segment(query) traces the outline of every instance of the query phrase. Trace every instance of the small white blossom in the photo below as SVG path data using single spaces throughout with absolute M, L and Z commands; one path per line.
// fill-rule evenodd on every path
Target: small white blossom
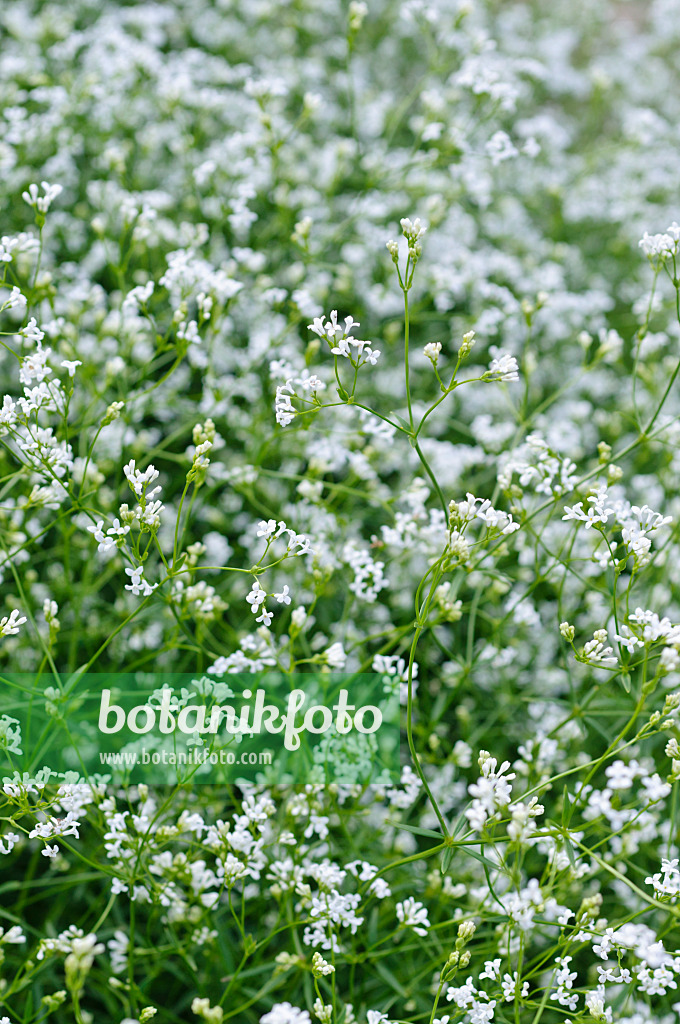
M 30 184 L 27 191 L 22 193 L 22 197 L 27 204 L 43 214 L 47 212 L 51 204 L 62 192 L 62 186 L 58 184 L 51 184 L 42 180 L 41 185 L 43 192 L 42 197 L 40 194 L 40 189 L 38 185 L 34 183 Z
M 517 359 L 508 353 L 498 352 L 496 356 L 493 358 L 488 371 L 484 374 L 484 379 L 490 381 L 515 382 L 519 380 L 518 366 Z
M 427 910 L 422 903 L 417 901 L 413 898 L 409 896 L 405 901 L 397 903 L 396 910 L 398 919 L 404 927 L 410 927 L 418 935 L 423 937 L 427 935 L 430 927 L 431 927 Z
M 0 621 L 0 636 L 16 635 L 20 632 L 19 627 L 27 621 L 26 616 L 21 615 L 18 609 L 13 609 L 9 616 L 3 617 Z

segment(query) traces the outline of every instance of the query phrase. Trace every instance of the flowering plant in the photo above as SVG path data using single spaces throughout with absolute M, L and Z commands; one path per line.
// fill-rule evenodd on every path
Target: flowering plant
M 0 417 L 0 565 L 4 607 L 0 616 L 0 1024 L 230 1020 L 267 1024 L 673 1023 L 680 1012 L 678 785 L 680 781 L 680 602 L 678 598 L 680 300 L 677 138 L 679 11 L 674 1 L 576 0 L 568 4 L 360 0 L 122 2 L 4 0 L 0 22 L 9 46 L 0 63 L 1 119 L 0 347 L 4 385 Z M 224 700 L 236 675 L 320 673 L 375 674 L 385 695 L 401 702 L 404 740 L 399 782 L 288 785 L 273 764 L 227 788 L 112 784 L 105 772 L 87 782 L 39 763 L 18 772 L 18 756 L 31 758 L 23 722 L 40 711 L 92 743 L 78 715 L 77 684 L 86 674 L 148 672 L 188 674 L 193 689 L 173 693 L 173 707 L 185 707 L 194 691 Z

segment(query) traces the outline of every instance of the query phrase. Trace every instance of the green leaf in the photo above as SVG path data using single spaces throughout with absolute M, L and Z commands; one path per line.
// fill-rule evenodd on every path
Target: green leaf
M 392 410 L 389 415 L 401 425 L 405 431 L 410 433 L 411 429 L 410 423 L 401 416 Z
M 391 986 L 394 990 L 398 992 L 402 999 L 408 999 L 411 995 L 398 980 L 392 972 L 379 960 L 374 960 L 373 967 L 378 975 Z
M 481 854 L 476 852 L 469 846 L 462 844 L 456 847 L 452 847 L 449 849 L 458 849 L 462 852 L 478 861 L 484 865 L 485 869 L 497 870 L 499 866 L 486 858 Z
M 443 841 L 445 837 L 442 833 L 420 827 L 412 826 L 388 820 L 386 823 L 396 828 L 401 829 L 420 836 L 433 838 L 441 842 Z

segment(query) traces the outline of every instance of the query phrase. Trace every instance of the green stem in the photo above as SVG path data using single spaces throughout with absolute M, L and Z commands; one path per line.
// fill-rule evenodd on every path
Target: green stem
M 404 298 L 405 344 L 405 380 L 407 404 L 410 428 L 412 433 L 414 433 L 414 421 L 412 409 L 410 390 L 409 355 L 409 315 L 408 288 L 404 286 L 403 291 Z

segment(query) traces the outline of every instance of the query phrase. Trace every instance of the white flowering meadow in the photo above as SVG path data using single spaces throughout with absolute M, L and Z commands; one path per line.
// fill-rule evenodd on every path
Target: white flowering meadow
M 0 460 L 0 1024 L 188 1024 L 411 1024 L 674 1024 L 680 1020 L 680 517 L 680 4 L 675 0 L 351 0 L 4 0 L 0 8 Z M 50 713 L 58 716 L 66 681 L 80 672 L 174 671 L 215 679 L 267 670 L 374 672 L 403 705 L 402 781 L 388 785 L 283 785 L 274 767 L 232 788 L 53 783 L 11 769 L 23 743 L 20 722 L 7 710 L 16 672 L 33 681 Z

